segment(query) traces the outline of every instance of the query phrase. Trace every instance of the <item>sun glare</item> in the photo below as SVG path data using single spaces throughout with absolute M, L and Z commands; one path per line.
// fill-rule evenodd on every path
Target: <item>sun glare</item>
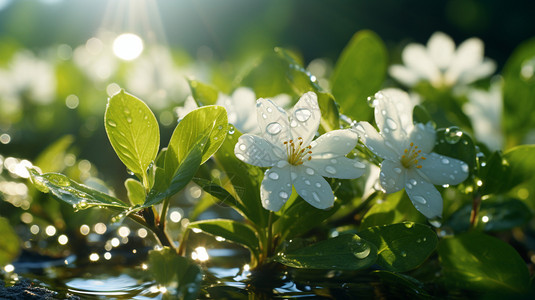
M 142 39 L 138 36 L 134 34 L 130 33 L 125 33 L 120 35 L 114 40 L 113 45 L 113 51 L 116 56 L 121 59 L 129 61 L 137 58 L 142 52 L 144 47 Z

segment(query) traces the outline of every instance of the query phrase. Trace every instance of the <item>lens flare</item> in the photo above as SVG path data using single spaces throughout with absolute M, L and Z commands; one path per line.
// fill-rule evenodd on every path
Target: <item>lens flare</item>
M 144 47 L 142 39 L 138 36 L 134 34 L 130 33 L 125 33 L 120 35 L 114 40 L 113 45 L 113 51 L 115 55 L 119 58 L 124 60 L 129 61 L 136 59 L 142 52 Z

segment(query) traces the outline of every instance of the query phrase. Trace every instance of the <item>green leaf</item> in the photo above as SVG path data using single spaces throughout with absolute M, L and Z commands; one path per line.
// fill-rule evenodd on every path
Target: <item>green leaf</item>
M 500 291 L 525 292 L 529 287 L 530 279 L 528 269 L 524 261 L 512 246 L 496 238 L 477 232 L 470 232 L 457 236 L 441 240 L 438 245 L 438 252 L 442 268 L 445 281 L 451 285 L 460 288 L 485 292 Z
M 149 257 L 148 270 L 159 284 L 166 286 L 170 295 L 174 299 L 184 299 L 191 300 L 196 299 L 199 294 L 202 280 L 202 270 L 196 263 L 189 259 L 179 255 L 172 249 L 166 247 L 161 250 L 153 250 L 149 251 Z
M 214 105 L 216 102 L 218 97 L 218 93 L 217 89 L 207 84 L 198 81 L 193 79 L 188 79 L 188 81 L 193 97 L 199 105 L 200 102 L 203 105 Z
M 152 189 L 147 196 L 143 207 L 149 207 L 157 204 L 161 202 L 166 198 L 170 197 L 182 190 L 192 179 L 200 166 L 202 157 L 202 150 L 206 143 L 206 139 L 199 141 L 189 149 L 191 150 L 182 161 L 176 170 L 168 185 L 166 185 L 165 190 Z M 168 151 L 166 155 L 170 155 Z
M 490 155 L 485 164 L 480 167 L 478 174 L 483 184 L 479 189 L 479 194 L 486 195 L 496 193 L 503 193 L 508 191 L 511 187 L 506 185 L 511 175 L 509 166 L 508 162 L 504 159 L 502 155 L 498 150 Z
M 388 295 L 383 295 L 386 297 L 390 296 L 394 297 L 398 296 L 403 295 L 403 298 L 410 299 L 431 299 L 431 297 L 428 293 L 424 288 L 424 284 L 420 281 L 410 276 L 404 274 L 398 273 L 382 270 L 376 270 L 372 274 L 379 276 L 384 285 L 387 287 Z
M 175 129 L 170 140 L 165 159 L 165 171 L 169 180 L 175 173 L 179 163 L 183 161 L 190 151 L 192 147 L 202 141 L 205 143 L 201 145 L 202 155 L 201 164 L 207 160 L 216 152 L 223 142 L 227 134 L 228 126 L 228 121 L 226 111 L 222 106 L 205 106 L 188 113 L 179 123 Z
M 535 77 L 532 70 L 535 68 L 535 39 L 530 39 L 517 47 L 506 63 L 503 70 L 504 86 L 503 85 L 504 105 L 504 125 L 508 138 L 512 140 L 518 144 L 524 137 L 535 125 L 535 101 L 532 100 L 535 93 Z
M 508 167 L 508 175 L 505 181 L 503 189 L 507 190 L 512 188 L 519 184 L 527 181 L 533 178 L 535 171 L 535 145 L 522 145 L 511 149 L 504 153 L 503 157 L 507 161 Z
M 391 194 L 387 194 L 385 199 L 380 202 L 376 202 L 368 211 L 364 216 L 362 221 L 361 228 L 398 223 L 405 221 L 421 222 L 425 222 L 425 217 L 420 213 L 416 209 L 405 193 L 405 191 L 401 191 Z
M 144 203 L 145 201 L 146 193 L 145 195 L 145 190 L 141 182 L 138 181 L 132 178 L 128 178 L 124 183 L 125 187 L 127 191 L 128 198 L 130 201 L 132 205 L 140 205 Z
M 202 178 L 194 178 L 193 181 L 198 185 L 206 192 L 212 196 L 220 200 L 219 204 L 224 204 L 232 207 L 238 210 L 238 212 L 242 213 L 246 210 L 241 203 L 237 201 L 235 197 L 228 191 L 219 185 L 209 180 Z
M 474 169 L 476 165 L 476 153 L 475 146 L 470 136 L 456 127 L 449 128 L 444 128 L 436 130 L 436 139 L 437 141 L 433 151 L 440 154 L 458 159 L 468 164 L 470 170 Z
M 52 173 L 39 174 L 36 170 L 30 169 L 29 171 L 33 185 L 43 193 L 49 193 L 58 200 L 63 201 L 73 206 L 74 210 L 79 210 L 97 206 L 100 207 L 109 207 L 114 208 L 127 209 L 129 206 L 118 199 L 74 181 L 62 174 Z
M 374 245 L 356 235 L 346 234 L 334 238 L 322 241 L 306 247 L 284 253 L 279 253 L 275 258 L 275 260 L 285 265 L 296 268 L 320 269 L 343 270 L 357 270 L 364 269 L 374 264 L 377 258 L 377 250 Z
M 238 159 L 234 154 L 235 145 L 238 139 L 242 135 L 236 130 L 232 129 L 219 150 L 215 155 L 216 160 L 221 167 L 233 186 L 235 198 L 244 210 L 242 212 L 246 218 L 261 228 L 267 227 L 268 211 L 262 207 L 260 196 L 260 187 L 263 176 L 263 171 L 258 167 L 247 164 Z
M 239 85 L 251 87 L 256 93 L 257 97 L 272 97 L 281 94 L 290 94 L 292 91 L 285 77 L 280 75 L 285 73 L 288 67 L 288 63 L 281 57 L 275 53 L 269 52 L 256 61 L 240 77 L 243 78 Z
M 331 80 L 332 92 L 337 102 L 339 103 L 341 112 L 357 120 L 369 120 L 372 115 L 372 111 L 367 103 L 367 97 L 372 96 L 381 88 L 386 76 L 388 61 L 388 54 L 385 46 L 381 39 L 374 32 L 367 30 L 363 30 L 356 33 L 342 52 L 335 66 Z
M 120 159 L 130 171 L 131 170 L 138 178 L 143 179 L 144 186 L 148 188 L 148 182 L 146 178 L 146 173 L 149 166 L 155 159 L 159 148 L 160 136 L 158 123 L 154 115 L 147 105 L 137 98 L 122 91 L 110 98 L 105 113 L 105 128 L 111 144 Z
M 204 232 L 216 236 L 224 237 L 225 239 L 239 244 L 246 247 L 254 253 L 258 255 L 259 247 L 259 241 L 254 229 L 252 227 L 237 221 L 222 219 L 214 219 L 210 220 L 206 220 L 189 223 L 188 227 L 200 229 Z
M 67 149 L 71 146 L 74 140 L 73 135 L 66 135 L 56 141 L 41 152 L 34 162 L 34 165 L 40 168 L 42 172 L 58 172 L 64 169 L 65 165 L 65 157 Z
M 433 120 L 431 116 L 424 106 L 420 105 L 416 105 L 413 110 L 413 120 L 415 123 L 419 123 L 426 124 L 429 122 L 433 122 Z
M 374 227 L 367 228 L 367 229 L 358 233 L 363 238 L 374 244 L 378 250 L 378 255 L 377 264 L 388 270 L 398 272 L 405 272 L 414 269 L 424 262 L 435 249 L 437 244 L 438 239 L 436 233 L 428 226 L 410 222 L 401 223 Z
M 508 230 L 525 224 L 531 219 L 533 215 L 525 203 L 517 199 L 510 198 L 500 201 L 491 198 L 482 202 L 478 214 L 478 227 L 486 231 L 495 231 Z M 462 232 L 468 230 L 470 227 L 470 219 L 472 207 L 472 204 L 469 204 L 456 211 L 447 221 L 448 226 L 457 232 Z
M 2 235 L 2 241 L 0 244 L 0 266 L 3 266 L 11 262 L 19 255 L 20 249 L 20 241 L 17 235 L 9 223 L 7 219 L 0 217 L 0 231 Z

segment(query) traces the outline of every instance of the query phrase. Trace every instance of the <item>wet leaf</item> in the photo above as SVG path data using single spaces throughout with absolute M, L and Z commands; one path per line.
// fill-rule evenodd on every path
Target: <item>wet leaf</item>
M 365 30 L 356 32 L 342 52 L 336 63 L 331 80 L 332 92 L 337 102 L 339 103 L 341 112 L 356 120 L 368 120 L 372 115 L 372 111 L 367 103 L 367 97 L 372 96 L 380 89 L 385 79 L 388 62 L 388 54 L 385 46 L 381 39 L 373 31 Z
M 39 174 L 36 170 L 30 169 L 29 171 L 33 185 L 43 193 L 49 193 L 58 200 L 63 201 L 73 206 L 74 210 L 79 210 L 97 206 L 100 207 L 109 207 L 114 208 L 127 209 L 129 206 L 118 199 L 74 181 L 62 174 L 52 173 Z
M 377 260 L 377 248 L 371 243 L 363 239 L 356 235 L 346 234 L 334 238 L 322 241 L 306 247 L 284 253 L 279 253 L 275 258 L 275 260 L 285 265 L 296 268 L 321 269 L 344 270 L 357 270 L 364 269 L 372 265 Z
M 509 176 L 505 178 L 504 189 L 507 190 L 512 188 L 519 184 L 527 181 L 533 178 L 535 171 L 535 145 L 522 145 L 511 149 L 504 153 L 503 157 L 508 165 L 508 172 Z
M 226 240 L 234 242 L 246 247 L 254 253 L 257 254 L 259 250 L 259 241 L 254 229 L 251 227 L 238 221 L 222 219 L 213 219 L 209 220 L 206 220 L 189 223 L 188 228 L 197 228 L 208 234 L 225 238 Z
M 74 141 L 74 137 L 71 135 L 66 135 L 56 141 L 41 152 L 34 162 L 34 165 L 39 167 L 42 172 L 58 172 L 62 170 L 65 166 L 65 157 L 67 150 L 72 144 Z
M 461 235 L 441 240 L 438 246 L 438 252 L 445 280 L 450 285 L 460 288 L 485 292 L 496 291 L 525 292 L 529 287 L 530 279 L 528 269 L 525 262 L 515 250 L 515 249 L 508 244 L 496 238 L 477 232 L 470 232 Z
M 196 299 L 199 294 L 202 280 L 202 273 L 201 269 L 194 261 L 179 255 L 172 249 L 166 247 L 161 250 L 155 250 L 149 251 L 149 255 L 148 270 L 159 284 L 166 286 L 170 297 L 174 299 Z
M 146 193 L 145 195 L 145 190 L 142 184 L 138 181 L 132 178 L 129 178 L 124 182 L 128 197 L 132 205 L 136 205 L 143 204 L 145 201 Z
M 390 295 L 395 296 L 403 295 L 403 297 L 413 299 L 430 299 L 431 297 L 428 293 L 424 288 L 424 284 L 420 281 L 410 276 L 404 274 L 398 273 L 383 270 L 373 271 L 373 274 L 378 275 L 381 279 L 381 280 L 387 288 Z
M 20 241 L 17 235 L 9 223 L 7 219 L 0 217 L 0 231 L 2 235 L 2 241 L 0 244 L 0 266 L 3 266 L 11 262 L 19 255 L 20 249 Z
M 436 130 L 436 138 L 437 142 L 433 150 L 433 152 L 461 160 L 468 164 L 470 170 L 472 171 L 476 165 L 476 153 L 475 146 L 470 136 L 463 132 L 457 130 L 460 130 L 454 127 L 452 128 L 444 128 Z
M 435 249 L 437 244 L 438 239 L 436 233 L 428 226 L 410 222 L 401 223 L 381 226 L 371 227 L 359 232 L 359 235 L 376 246 L 378 250 L 377 264 L 390 271 L 403 272 L 411 270 L 417 267 L 424 262 Z
M 105 113 L 105 129 L 111 144 L 120 159 L 130 171 L 131 170 L 138 178 L 143 179 L 144 186 L 148 186 L 148 182 L 146 182 L 146 173 L 149 166 L 155 159 L 159 148 L 160 136 L 158 123 L 154 115 L 147 105 L 137 98 L 121 90 L 121 91 L 110 98 Z
M 404 191 L 398 191 L 400 192 L 385 195 L 385 199 L 374 204 L 363 217 L 361 228 L 398 223 L 405 221 L 420 222 L 425 222 L 425 217 L 420 213 L 416 209 Z
M 203 105 L 214 105 L 216 102 L 218 97 L 218 93 L 217 89 L 209 85 L 193 79 L 188 79 L 188 81 L 193 97 L 199 105 L 200 102 Z

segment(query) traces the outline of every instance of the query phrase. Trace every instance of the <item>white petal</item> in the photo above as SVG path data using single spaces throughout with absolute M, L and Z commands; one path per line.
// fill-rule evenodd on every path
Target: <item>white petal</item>
M 253 90 L 249 88 L 244 87 L 240 87 L 234 91 L 230 100 L 231 107 L 225 106 L 227 112 L 231 111 L 235 113 L 236 117 L 235 123 L 229 122 L 233 124 L 243 133 L 249 133 L 257 130 L 258 124 L 257 119 L 255 115 L 256 104 L 256 96 Z
M 261 134 L 264 138 L 273 144 L 283 146 L 283 142 L 291 139 L 290 135 L 290 131 L 287 113 L 281 108 L 273 103 L 271 100 L 261 98 L 256 101 L 257 111 L 257 119 Z
M 312 92 L 308 92 L 301 96 L 299 100 L 290 112 L 290 126 L 291 134 L 293 139 L 302 138 L 305 145 L 307 145 L 311 142 L 317 131 L 321 120 L 321 114 L 316 94 Z
M 249 164 L 261 167 L 270 167 L 282 159 L 285 159 L 285 152 L 264 139 L 264 138 L 255 135 L 245 134 L 240 136 L 235 146 L 234 151 L 237 158 Z
M 280 168 L 276 165 L 265 172 L 260 189 L 260 194 L 263 207 L 268 210 L 273 211 L 279 211 L 286 202 L 292 193 L 291 168 L 289 164 L 287 164 Z
M 417 123 L 413 128 L 414 129 L 410 132 L 410 136 L 409 140 L 415 144 L 422 152 L 427 153 L 431 153 L 435 145 L 436 139 L 436 132 L 432 124 L 430 123 L 425 124 L 425 125 L 421 123 Z
M 360 177 L 365 171 L 365 164 L 358 160 L 354 159 L 350 159 L 344 156 L 336 156 L 329 158 L 313 158 L 309 161 L 305 161 L 303 164 L 305 167 L 313 169 L 316 173 L 322 176 L 331 178 L 348 179 L 354 179 Z
M 483 59 L 483 55 L 484 47 L 483 43 L 480 39 L 476 38 L 470 38 L 462 43 L 458 48 L 456 54 L 451 63 L 448 69 L 445 74 L 445 79 L 448 84 L 452 84 L 456 83 L 463 72 L 469 71 L 477 66 L 482 63 Z
M 393 193 L 398 191 L 404 188 L 405 183 L 406 169 L 397 161 L 385 160 L 381 163 L 380 182 L 382 187 L 386 193 Z
M 345 155 L 349 153 L 356 145 L 358 141 L 358 134 L 354 131 L 347 129 L 343 129 L 341 130 L 336 130 L 328 132 L 322 135 L 317 139 L 310 143 L 312 154 L 312 158 L 329 156 L 336 156 Z
M 440 72 L 438 68 L 429 56 L 426 49 L 423 45 L 417 44 L 410 44 L 405 47 L 402 53 L 402 59 L 405 64 L 408 68 L 412 69 L 417 72 L 420 76 L 429 79 L 431 82 L 440 80 Z
M 494 61 L 487 59 L 480 64 L 461 74 L 459 81 L 468 84 L 473 82 L 482 78 L 488 77 L 489 75 L 493 74 L 496 69 L 496 65 Z
M 427 44 L 428 52 L 431 58 L 440 69 L 446 69 L 450 64 L 454 54 L 455 50 L 455 44 L 453 40 L 447 35 L 441 32 L 435 32 L 430 38 Z
M 178 117 L 178 119 L 182 119 L 183 118 L 190 112 L 198 108 L 198 106 L 194 98 L 191 95 L 187 97 L 182 107 L 177 107 L 175 110 L 176 113 Z
M 308 173 L 306 167 L 297 167 L 293 169 L 296 171 L 297 177 L 292 181 L 298 194 L 306 201 L 313 206 L 319 209 L 325 209 L 331 207 L 334 203 L 334 196 L 331 188 L 327 181 L 321 176 L 315 173 L 311 175 L 309 171 Z
M 390 75 L 395 79 L 404 85 L 408 87 L 411 87 L 417 84 L 421 79 L 419 75 L 419 74 L 414 71 L 413 70 L 401 65 L 391 65 L 388 70 Z
M 359 135 L 359 137 L 366 146 L 371 151 L 375 154 L 382 158 L 392 160 L 399 160 L 400 156 L 397 150 L 392 146 L 390 142 L 387 145 L 383 136 L 380 135 L 372 125 L 367 122 L 359 122 L 355 127 L 355 129 Z
M 419 163 L 423 168 L 417 170 L 428 180 L 433 184 L 440 185 L 448 184 L 453 185 L 463 182 L 468 176 L 469 167 L 465 162 L 449 157 L 440 155 L 433 152 L 425 156 L 426 160 L 420 160 Z
M 422 178 L 413 169 L 412 172 L 407 173 L 405 190 L 416 209 L 419 211 L 429 219 L 442 216 L 443 202 L 441 195 L 435 187 L 435 186 Z
M 386 141 L 390 141 L 398 151 L 403 151 L 398 146 L 403 147 L 404 142 L 407 140 L 407 134 L 406 130 L 412 128 L 412 114 L 413 106 L 407 93 L 404 92 L 398 89 L 387 89 L 376 94 L 376 103 L 374 112 L 375 114 L 375 120 L 380 132 L 385 138 Z

